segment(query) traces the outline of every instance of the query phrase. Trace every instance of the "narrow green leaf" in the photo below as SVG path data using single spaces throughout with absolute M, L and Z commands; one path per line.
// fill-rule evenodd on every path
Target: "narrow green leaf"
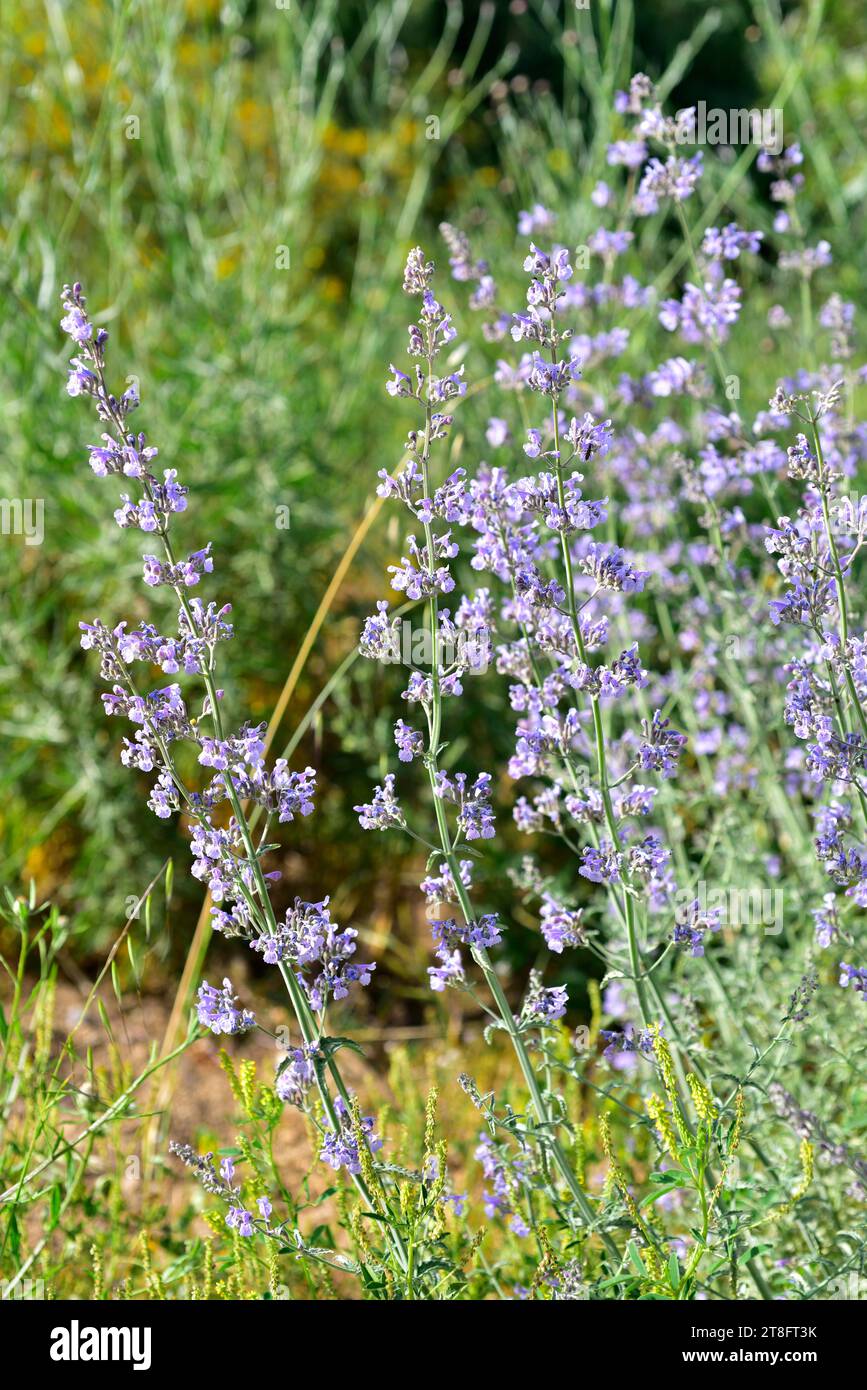
M 646 1268 L 644 1264 L 637 1246 L 633 1240 L 630 1240 L 627 1245 L 626 1250 L 627 1255 L 634 1268 L 641 1277 L 648 1277 Z
M 98 1010 L 103 1026 L 111 1042 L 115 1041 L 109 1016 L 103 1000 L 98 998 Z

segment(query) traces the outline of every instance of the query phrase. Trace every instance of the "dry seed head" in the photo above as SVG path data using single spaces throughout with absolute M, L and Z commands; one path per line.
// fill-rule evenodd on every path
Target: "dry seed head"
M 673 1106 L 676 1106 L 678 1097 L 676 1077 L 670 1049 L 666 1039 L 662 1035 L 659 1023 L 654 1023 L 651 1028 L 653 1039 L 653 1047 L 667 1095 Z
M 486 1227 L 482 1226 L 474 1235 L 469 1245 L 464 1252 L 460 1259 L 460 1263 L 462 1267 L 466 1267 L 470 1262 L 480 1247 L 486 1234 Z
M 434 1152 L 435 1142 L 436 1116 L 438 1096 L 438 1089 L 436 1085 L 432 1085 L 427 1098 L 425 1112 L 424 1155 L 425 1159 Z
M 663 1145 L 672 1158 L 678 1160 L 678 1143 L 676 1130 L 671 1115 L 659 1097 L 654 1094 L 649 1097 L 646 1102 L 646 1109 L 657 1131 Z
M 806 1193 L 812 1183 L 814 1172 L 814 1146 L 805 1138 L 800 1143 L 801 1178 L 793 1192 L 790 1205 L 800 1200 Z
M 369 1265 L 374 1264 L 374 1257 L 368 1241 L 365 1224 L 361 1219 L 359 1207 L 355 1207 L 349 1215 L 349 1226 L 362 1263 Z
M 599 1135 L 600 1141 L 603 1151 L 610 1162 L 614 1162 L 611 1145 L 610 1126 L 610 1122 L 607 1113 L 603 1113 L 600 1117 L 599 1124 Z
M 622 1200 L 634 1224 L 646 1243 L 646 1261 L 655 1278 L 660 1275 L 661 1266 L 653 1248 L 652 1238 L 631 1193 L 624 1173 L 614 1156 L 610 1130 L 610 1121 L 606 1112 L 602 1114 L 599 1125 L 601 1145 L 610 1163 L 609 1177 L 611 1182 L 617 1186 Z M 606 1191 L 610 1189 L 606 1181 Z
M 221 1048 L 219 1054 L 219 1063 L 227 1078 L 233 1095 L 238 1104 L 244 1105 L 244 1097 L 232 1059 L 226 1050 Z
M 251 1142 L 245 1135 L 236 1135 L 236 1145 L 243 1161 L 250 1165 L 251 1172 L 254 1176 L 254 1180 L 252 1185 L 255 1190 L 255 1195 L 261 1195 L 257 1187 L 262 1184 L 262 1180 L 257 1178 L 256 1173 L 256 1167 L 255 1152 Z
M 203 1275 L 202 1286 L 202 1297 L 206 1300 L 210 1299 L 213 1290 L 214 1276 L 214 1241 L 210 1238 L 206 1238 L 203 1243 L 204 1247 Z
M 695 1110 L 699 1118 L 709 1126 L 713 1125 L 717 1117 L 717 1110 L 710 1091 L 694 1074 L 690 1073 L 686 1078 Z
M 102 1255 L 98 1247 L 94 1244 L 90 1248 L 92 1272 L 93 1292 L 93 1300 L 102 1300 L 105 1292 L 104 1277 L 104 1269 Z
M 224 1219 L 218 1211 L 209 1211 L 203 1214 L 203 1218 L 215 1235 L 220 1235 L 225 1233 L 225 1223 Z
M 278 1243 L 274 1241 L 268 1241 L 266 1256 L 268 1266 L 269 1280 L 269 1291 L 273 1299 L 276 1299 L 280 1283 L 280 1278 L 278 1254 Z
M 404 1182 L 398 1186 L 399 1204 L 401 1216 L 406 1221 L 413 1209 L 416 1194 L 412 1185 L 408 1182 Z
M 735 1102 L 735 1118 L 729 1143 L 729 1154 L 734 1156 L 739 1146 L 743 1127 L 745 1112 L 745 1100 L 743 1090 L 739 1088 Z
M 486 1108 L 481 1094 L 475 1081 L 469 1074 L 463 1072 L 458 1075 L 458 1083 L 461 1088 L 468 1097 L 475 1108 L 482 1111 Z
M 151 1255 L 148 1230 L 144 1229 L 139 1234 L 138 1243 L 142 1265 L 148 1290 L 148 1297 L 159 1301 L 163 1300 L 165 1296 L 161 1278 L 158 1271 L 154 1269 Z
M 368 1188 L 373 1205 L 380 1213 L 383 1208 L 383 1203 L 381 1183 L 376 1171 L 361 1121 L 359 1105 L 357 1097 L 352 1097 L 350 1104 L 350 1113 L 352 1132 L 355 1139 L 362 1176 Z
M 246 1058 L 241 1061 L 239 1068 L 239 1084 L 244 1106 L 248 1116 L 252 1116 L 255 1105 L 256 1079 L 256 1062 L 252 1059 Z
M 543 1255 L 538 1265 L 534 1275 L 531 1288 L 534 1293 L 538 1290 L 541 1285 L 547 1282 L 549 1276 L 555 1275 L 559 1267 L 558 1261 L 555 1256 L 545 1229 L 540 1226 L 537 1231 L 537 1236 L 543 1251 Z

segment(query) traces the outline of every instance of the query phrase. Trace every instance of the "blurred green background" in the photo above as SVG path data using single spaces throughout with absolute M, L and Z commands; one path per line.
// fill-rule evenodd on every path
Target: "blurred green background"
M 231 718 L 268 719 L 330 578 L 373 497 L 377 471 L 398 461 L 408 419 L 383 393 L 387 364 L 401 350 L 407 312 L 399 277 L 407 249 L 418 240 L 445 265 L 437 224 L 443 217 L 468 227 L 479 255 L 497 251 L 508 305 L 521 302 L 517 211 L 538 199 L 559 211 L 558 237 L 579 240 L 594 224 L 588 192 L 603 173 L 613 94 L 638 68 L 663 78 L 671 105 L 764 105 L 793 73 L 786 120 L 807 142 L 813 229 L 848 250 L 837 279 L 841 294 L 862 298 L 867 80 L 863 10 L 857 0 L 784 8 L 768 0 L 638 5 L 594 0 L 591 10 L 533 0 L 505 4 L 370 3 L 106 0 L 6 0 L 0 50 L 0 267 L 6 310 L 0 349 L 2 420 L 1 496 L 45 499 L 45 542 L 39 547 L 1 536 L 0 821 L 5 884 L 17 891 L 31 880 L 71 918 L 70 952 L 85 965 L 114 938 L 135 898 L 170 855 L 177 864 L 175 900 L 150 961 L 157 972 L 182 960 L 200 904 L 181 827 L 157 821 L 145 808 L 146 784 L 118 764 L 121 729 L 103 719 L 96 663 L 77 648 L 80 619 L 172 621 L 141 586 L 138 536 L 113 527 L 114 487 L 90 476 L 84 445 L 96 437 L 86 410 L 66 397 L 58 295 L 64 279 L 82 279 L 94 314 L 111 329 L 113 380 L 138 376 L 143 404 L 137 422 L 193 491 L 182 531 L 190 550 L 213 540 L 217 568 L 204 596 L 232 602 L 238 639 L 221 652 Z M 317 815 L 290 828 L 282 861 L 286 896 L 332 894 L 339 915 L 362 924 L 399 995 L 422 996 L 428 941 L 418 902 L 419 858 L 391 837 L 362 835 L 350 808 L 386 770 L 401 678 L 357 662 L 334 685 L 294 754 L 321 769 Z M 385 512 L 373 525 L 312 649 L 275 746 L 278 750 L 355 645 L 361 620 L 387 592 L 385 565 L 400 555 L 400 523 Z M 471 743 L 478 766 L 502 765 L 510 736 L 490 715 L 500 699 L 487 681 L 471 681 L 453 756 Z M 770 215 L 750 171 L 729 193 L 742 222 L 767 228 Z M 737 367 L 748 384 L 760 334 L 741 333 Z M 749 306 L 758 326 L 772 301 L 760 275 Z M 481 399 L 466 414 L 476 441 L 490 412 Z M 291 529 L 275 526 L 275 508 L 291 507 Z M 460 288 L 442 281 L 439 294 L 460 305 Z M 631 349 L 637 362 L 651 338 L 636 336 Z

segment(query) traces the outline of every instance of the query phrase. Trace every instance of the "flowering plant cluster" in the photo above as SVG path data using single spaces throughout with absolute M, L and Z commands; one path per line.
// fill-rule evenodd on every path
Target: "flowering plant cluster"
M 854 364 L 854 307 L 831 294 L 813 323 L 813 280 L 832 263 L 829 244 L 807 245 L 798 210 L 803 155 L 796 143 L 757 158 L 775 208 L 767 233 L 726 219 L 694 229 L 705 170 L 692 111 L 667 114 L 650 79 L 639 73 L 614 103 L 618 130 L 591 198 L 595 222 L 580 256 L 558 241 L 558 215 L 538 202 L 517 218 L 523 278 L 475 256 L 467 233 L 443 223 L 449 269 L 482 331 L 460 324 L 434 261 L 417 245 L 407 255 L 402 283 L 411 315 L 404 357 L 389 365 L 384 402 L 407 421 L 403 459 L 379 472 L 378 495 L 400 515 L 407 537 L 386 572 L 396 602 L 421 615 L 427 640 L 414 648 L 380 781 L 355 808 L 360 835 L 381 832 L 424 848 L 417 885 L 431 939 L 426 988 L 476 1013 L 517 1080 L 509 1095 L 485 1094 L 467 1072 L 456 1079 L 479 1120 L 474 1144 L 487 1222 L 525 1253 L 478 1278 L 482 1292 L 546 1298 L 806 1297 L 826 1276 L 837 1216 L 814 1160 L 848 1171 L 853 1198 L 863 1199 L 864 1162 L 779 1083 L 819 1011 L 864 1007 L 867 981 L 861 913 L 867 905 L 867 645 L 857 566 L 867 538 L 867 507 L 845 491 L 867 453 L 853 401 L 867 370 Z M 269 761 L 265 726 L 229 723 L 215 672 L 220 645 L 232 638 L 231 607 L 190 595 L 216 568 L 211 543 L 184 556 L 175 550 L 174 523 L 190 493 L 130 422 L 139 392 L 112 395 L 106 380 L 107 333 L 90 319 L 80 285 L 65 288 L 63 327 L 75 343 L 68 394 L 91 398 L 103 431 L 88 460 L 97 477 L 121 482 L 117 526 L 148 533 L 142 582 L 174 601 L 177 625 L 82 623 L 82 645 L 99 653 L 106 713 L 132 724 L 120 760 L 151 779 L 149 805 L 160 819 L 182 814 L 196 878 L 209 887 L 214 930 L 246 944 L 283 979 L 294 1034 L 267 1089 L 237 1083 L 249 1120 L 276 1127 L 284 1105 L 304 1110 L 315 1129 L 317 1158 L 355 1192 L 345 1223 L 353 1255 L 311 1247 L 290 1209 L 283 1220 L 251 1152 L 249 1189 L 236 1183 L 235 1162 L 174 1150 L 225 1208 L 225 1224 L 238 1238 L 294 1243 L 295 1255 L 356 1275 L 369 1297 L 471 1297 L 468 1269 L 484 1237 L 458 1225 L 468 1201 L 453 1189 L 430 1094 L 419 1168 L 394 1162 L 377 1116 L 363 1115 L 336 1058 L 353 1040 L 328 1033 L 333 1006 L 375 979 L 376 964 L 358 959 L 358 927 L 335 922 L 328 899 L 277 906 L 279 871 L 269 866 L 273 828 L 313 813 L 317 771 Z M 767 387 L 768 406 L 747 420 L 725 355 L 745 307 L 742 280 L 777 249 L 779 275 L 797 279 L 809 364 Z M 665 296 L 618 267 L 650 218 L 675 231 L 687 269 L 678 291 Z M 510 742 L 502 767 L 477 764 L 474 743 L 456 739 L 461 702 L 482 681 Z M 758 1030 L 731 984 L 785 930 L 768 972 L 784 982 L 772 1034 Z M 197 1021 L 212 1034 L 243 1035 L 259 1025 L 228 981 L 199 986 Z M 359 632 L 360 656 L 387 667 L 402 659 L 397 612 L 382 598 Z M 655 325 L 666 356 L 610 378 L 637 325 Z M 502 965 L 512 941 L 530 933 L 533 959 L 519 996 Z M 760 806 L 762 835 L 741 828 L 740 865 L 719 846 Z M 494 854 L 509 859 L 509 910 L 491 880 Z M 710 904 L 707 874 L 728 874 L 732 891 Z M 763 1126 L 770 1125 L 787 1169 L 768 1159 Z M 606 1172 L 596 1185 L 588 1172 L 588 1135 Z M 588 973 L 591 1025 L 574 1029 Z M 792 320 L 776 305 L 768 331 L 786 332 Z M 779 710 L 757 708 L 756 689 L 777 694 Z M 847 1271 L 862 1257 L 850 1241 L 842 1248 Z M 818 328 L 828 336 L 829 361 L 818 358 Z M 770 1265 L 771 1229 L 785 1253 Z M 785 922 L 772 894 L 787 893 Z M 747 1161 L 761 1178 L 740 1182 Z

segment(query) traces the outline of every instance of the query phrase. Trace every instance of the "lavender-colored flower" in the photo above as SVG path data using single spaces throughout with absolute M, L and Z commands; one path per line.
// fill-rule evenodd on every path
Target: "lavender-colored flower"
M 422 734 L 412 728 L 401 719 L 397 719 L 394 728 L 394 736 L 398 751 L 399 759 L 404 762 L 410 762 L 415 758 L 421 756 L 424 750 L 424 743 Z
M 823 896 L 821 908 L 813 909 L 812 913 L 815 923 L 815 935 L 817 944 L 824 949 L 834 945 L 839 936 L 839 923 L 836 905 L 836 894 L 828 893 Z
M 582 910 L 569 910 L 548 893 L 545 893 L 540 911 L 540 928 L 548 948 L 557 954 L 562 954 L 564 948 L 577 946 L 583 944 Z
M 867 969 L 857 967 L 843 962 L 840 966 L 840 974 L 839 983 L 841 987 L 846 988 L 851 985 L 854 991 L 860 994 L 863 1001 L 867 1001 Z
M 744 251 L 754 254 L 759 252 L 763 236 L 762 232 L 751 232 L 740 229 L 735 223 L 730 223 L 721 229 L 711 227 L 706 229 L 701 246 L 701 253 L 710 260 L 736 260 Z
M 665 778 L 673 776 L 677 769 L 678 761 L 687 743 L 686 737 L 670 727 L 670 721 L 662 716 L 661 711 L 655 710 L 650 722 L 642 720 L 644 738 L 639 747 L 639 761 L 642 769 L 655 771 Z
M 734 280 L 727 277 L 720 280 L 708 279 L 700 286 L 687 282 L 681 300 L 667 299 L 661 303 L 659 309 L 659 322 L 670 332 L 679 331 L 684 341 L 693 344 L 705 342 L 722 343 L 728 339 L 730 326 L 738 321 L 741 305 L 741 290 Z
M 642 591 L 645 581 L 649 576 L 648 572 L 638 571 L 620 547 L 607 548 L 601 544 L 590 541 L 580 559 L 580 566 L 583 572 L 594 580 L 598 588 L 609 589 L 628 593 Z
M 507 444 L 511 438 L 511 434 L 507 421 L 498 417 L 490 417 L 486 431 L 486 439 L 491 448 L 499 448 Z
M 520 1022 L 524 1027 L 544 1026 L 553 1022 L 565 1015 L 568 999 L 566 988 L 562 986 L 550 987 L 543 987 L 541 973 L 533 969 L 530 974 L 528 989 L 523 1003 Z
M 394 792 L 395 774 L 387 774 L 382 785 L 374 787 L 374 796 L 372 802 L 364 805 L 356 805 L 353 809 L 358 813 L 360 826 L 365 829 L 385 830 L 391 828 L 402 828 L 407 824 Z
M 264 728 L 245 725 L 231 735 L 224 730 L 220 704 L 223 693 L 214 680 L 215 648 L 232 636 L 228 604 L 219 606 L 188 595 L 188 590 L 214 569 L 210 543 L 178 562 L 168 534 L 172 518 L 187 509 L 187 489 L 178 482 L 176 469 L 166 470 L 160 480 L 152 470 L 158 453 L 142 433 L 130 430 L 129 417 L 141 404 L 135 384 L 116 397 L 106 384 L 107 332 L 91 325 L 80 284 L 63 287 L 64 327 L 75 343 L 80 356 L 73 360 L 69 392 L 91 396 L 103 430 L 100 443 L 89 447 L 89 464 L 95 476 L 129 479 L 137 486 L 133 493 L 123 493 L 114 517 L 122 529 L 136 528 L 161 540 L 164 554 L 144 554 L 144 581 L 149 587 L 173 589 L 178 606 L 178 635 L 167 635 L 147 621 L 131 631 L 124 622 L 111 629 L 99 621 L 81 625 L 81 646 L 99 651 L 102 675 L 111 685 L 102 698 L 107 714 L 127 718 L 136 729 L 133 739 L 123 739 L 122 764 L 155 776 L 147 804 L 161 820 L 183 809 L 190 825 L 193 876 L 207 884 L 213 899 L 212 922 L 227 935 L 260 941 L 272 912 L 266 895 L 279 872 L 266 872 L 254 849 L 241 801 L 252 802 L 283 823 L 313 810 L 314 769 L 292 773 L 283 759 L 266 768 Z M 216 1033 L 241 1033 L 254 1025 L 253 1013 L 238 1009 L 229 981 L 221 991 L 203 983 L 198 1000 L 199 1021 Z M 205 689 L 199 716 L 191 719 L 179 682 L 140 693 L 128 667 L 135 662 L 158 666 L 168 674 L 198 677 Z M 370 967 L 333 964 L 331 946 L 323 946 L 326 982 L 311 986 L 314 993 L 338 992 L 350 978 L 368 980 Z M 192 743 L 199 766 L 213 771 L 212 779 L 199 789 L 186 786 L 175 761 L 175 743 Z M 211 813 L 228 799 L 233 814 L 218 823 Z M 237 1221 L 247 1224 L 242 1208 Z
M 651 158 L 645 168 L 634 202 L 634 209 L 639 216 L 649 216 L 659 210 L 660 201 L 670 198 L 677 203 L 682 203 L 692 195 L 702 173 L 703 159 L 701 151 L 697 151 L 690 159 L 671 155 L 664 163 L 656 157 Z
M 252 1237 L 254 1233 L 253 1214 L 242 1207 L 231 1206 L 225 1218 L 226 1225 L 231 1229 L 237 1230 L 238 1234 L 244 1238 Z
M 620 882 L 622 867 L 622 855 L 612 847 L 610 843 L 603 841 L 598 847 L 586 846 L 582 853 L 579 869 L 581 876 L 594 882 L 610 885 Z
M 352 1175 L 359 1175 L 362 1170 L 357 1137 L 353 1129 L 345 1102 L 338 1096 L 334 1103 L 338 1119 L 338 1128 L 324 1134 L 319 1158 L 337 1171 L 343 1166 Z M 372 1116 L 360 1117 L 361 1142 L 365 1143 L 372 1155 L 383 1147 L 383 1141 L 375 1132 L 375 1121 Z
M 316 1061 L 319 1055 L 318 1044 L 312 1043 L 303 1047 L 290 1051 L 287 1057 L 279 1064 L 275 1080 L 275 1090 L 280 1099 L 289 1104 L 299 1107 L 303 1105 L 307 1095 L 316 1080 Z
M 436 966 L 428 968 L 431 989 L 437 992 L 442 992 L 448 987 L 462 987 L 465 983 L 465 972 L 459 947 L 450 948 L 443 943 L 437 948 L 435 953 L 440 963 Z
M 347 997 L 351 983 L 368 986 L 377 965 L 354 963 L 358 931 L 352 928 L 341 928 L 332 919 L 327 899 L 317 903 L 309 903 L 296 898 L 295 902 L 275 928 L 249 941 L 251 948 L 259 952 L 268 964 L 288 963 L 295 967 L 298 979 L 306 994 L 312 1009 L 322 1013 L 331 997 L 338 1000 Z
M 222 989 L 218 990 L 204 982 L 199 986 L 197 1009 L 200 1024 L 216 1034 L 238 1034 L 246 1032 L 256 1026 L 254 1015 L 250 1011 L 237 1009 L 237 999 L 229 979 L 224 979 Z
M 607 1044 L 602 1056 L 616 1065 L 618 1058 L 624 1054 L 637 1054 L 646 1058 L 653 1057 L 655 1042 L 654 1033 L 650 1028 L 637 1030 L 630 1026 L 622 1030 L 600 1030 L 600 1035 Z
M 210 542 L 205 548 L 189 556 L 187 560 L 174 564 L 168 564 L 149 554 L 143 555 L 144 567 L 143 579 L 145 583 L 152 587 L 166 585 L 174 588 L 194 586 L 198 583 L 202 574 L 213 572 L 213 561 L 210 554 L 211 549 Z
M 518 235 L 522 237 L 529 237 L 538 232 L 550 230 L 556 222 L 556 215 L 539 203 L 535 203 L 529 211 L 522 210 L 519 214 L 517 226 Z
M 674 943 L 688 946 L 692 956 L 699 957 L 704 955 L 704 943 L 706 932 L 720 930 L 720 912 L 715 909 L 708 911 L 703 909 L 699 900 L 695 900 L 679 913 L 674 929 L 673 937 Z
M 458 825 L 468 840 L 492 838 L 495 834 L 494 815 L 490 802 L 491 778 L 488 773 L 480 773 L 471 787 L 467 787 L 467 775 L 459 772 L 452 777 L 443 771 L 437 773 L 436 794 L 441 798 L 458 805 Z
M 530 1162 L 522 1151 L 516 1156 L 508 1155 L 488 1133 L 482 1132 L 474 1156 L 481 1165 L 484 1177 L 489 1185 L 484 1194 L 485 1214 L 490 1218 L 499 1216 L 508 1221 L 509 1229 L 520 1239 L 530 1234 L 530 1229 L 517 1207 L 530 1173 Z
M 432 923 L 432 932 L 438 953 L 441 945 L 452 951 L 457 944 L 483 950 L 488 949 L 499 944 L 502 938 L 499 920 L 495 914 L 484 914 L 467 922 L 460 923 L 453 917 Z
M 400 644 L 397 626 L 399 619 L 389 622 L 387 615 L 389 606 L 387 601 L 377 601 L 377 612 L 365 620 L 359 646 L 360 653 L 369 659 L 380 661 L 386 664 L 400 661 Z
M 564 436 L 572 446 L 575 456 L 585 463 L 590 461 L 594 456 L 608 453 L 612 440 L 610 419 L 603 422 L 598 421 L 588 411 L 581 420 L 573 417 Z
M 779 265 L 782 270 L 792 270 L 797 272 L 805 279 L 810 279 L 818 270 L 831 264 L 832 256 L 830 244 L 825 240 L 820 240 L 815 247 L 806 247 L 800 250 L 789 251 L 781 253 L 779 260 Z
M 644 164 L 648 152 L 646 143 L 642 140 L 618 140 L 608 145 L 606 153 L 606 162 L 613 167 L 622 166 L 631 170 L 636 170 Z
M 219 1174 L 214 1164 L 212 1152 L 200 1155 L 189 1145 L 173 1141 L 169 1141 L 169 1152 L 180 1159 L 183 1164 L 193 1170 L 194 1175 L 206 1192 L 221 1197 L 234 1205 L 241 1190 L 239 1186 L 233 1186 L 234 1176 L 234 1161 L 230 1158 L 225 1158 L 221 1161 Z

